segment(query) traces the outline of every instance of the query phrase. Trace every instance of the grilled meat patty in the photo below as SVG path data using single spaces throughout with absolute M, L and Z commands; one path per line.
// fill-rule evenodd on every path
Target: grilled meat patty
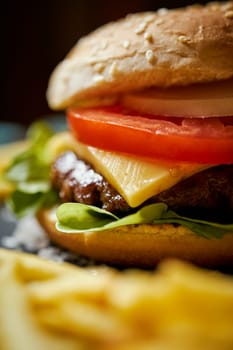
M 64 202 L 75 202 L 97 206 L 114 213 L 128 213 L 131 209 L 130 207 L 123 198 L 107 181 L 88 164 L 84 161 L 80 159 L 72 152 L 66 152 L 59 157 L 53 164 L 51 174 L 51 180 L 53 185 L 59 192 L 60 199 Z
M 233 215 L 233 188 L 232 184 L 233 176 L 233 165 L 222 165 L 207 169 L 186 179 L 169 189 L 149 199 L 145 204 L 160 202 L 166 203 L 170 209 L 176 210 L 179 214 L 219 221 L 229 222 Z M 51 172 L 51 180 L 53 185 L 59 192 L 60 199 L 64 202 L 77 202 L 100 207 L 116 214 L 121 215 L 135 211 L 135 209 L 131 208 L 120 194 L 98 173 L 88 164 L 84 161 L 78 158 L 74 153 L 69 151 L 62 154 L 53 164 Z

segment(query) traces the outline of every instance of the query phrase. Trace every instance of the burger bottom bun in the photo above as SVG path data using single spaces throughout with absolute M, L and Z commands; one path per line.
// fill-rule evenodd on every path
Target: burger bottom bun
M 172 257 L 181 259 L 203 266 L 210 267 L 233 266 L 233 233 L 225 234 L 222 239 L 207 239 L 197 235 L 185 227 L 168 224 L 154 225 L 145 224 L 120 227 L 112 230 L 107 230 L 96 232 L 88 232 L 76 234 L 61 233 L 56 229 L 54 215 L 51 215 L 51 210 L 43 210 L 38 213 L 37 217 L 40 224 L 46 231 L 51 240 L 61 246 L 71 251 L 96 260 L 100 262 L 121 266 L 148 267 L 153 267 L 164 258 Z

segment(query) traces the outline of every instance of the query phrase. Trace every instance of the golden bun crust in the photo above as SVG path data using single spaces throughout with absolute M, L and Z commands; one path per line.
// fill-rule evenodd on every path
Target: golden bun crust
M 66 57 L 55 69 L 50 79 L 47 93 L 48 103 L 52 109 L 62 109 L 89 99 L 118 94 L 153 86 L 163 87 L 222 80 L 233 77 L 233 0 L 225 3 L 210 3 L 205 6 L 195 5 L 181 9 L 167 10 L 162 9 L 155 12 L 140 13 L 129 15 L 125 18 L 105 25 L 80 40 Z
M 47 209 L 39 212 L 37 216 L 38 220 L 47 233 L 51 240 L 61 246 L 71 251 L 94 259 L 101 262 L 116 265 L 142 267 L 153 267 L 160 261 L 165 258 L 172 257 L 181 259 L 203 266 L 213 267 L 218 266 L 233 266 L 233 253 L 232 249 L 233 239 L 233 234 L 227 234 L 221 239 L 205 239 L 195 234 L 185 227 L 168 224 L 160 225 L 137 225 L 127 226 L 108 231 L 73 234 L 62 233 L 56 230 L 55 226 L 54 215 L 51 215 L 51 210 Z

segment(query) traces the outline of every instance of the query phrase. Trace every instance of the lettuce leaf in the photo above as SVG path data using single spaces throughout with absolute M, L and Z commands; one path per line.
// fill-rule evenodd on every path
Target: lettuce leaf
M 169 223 L 182 225 L 190 229 L 197 234 L 206 238 L 220 238 L 225 234 L 233 231 L 233 224 L 226 225 L 199 220 L 180 216 L 174 212 L 168 209 L 167 205 L 163 203 L 158 203 L 145 206 L 133 214 L 120 218 L 106 211 L 93 206 L 76 203 L 65 203 L 57 208 L 57 229 L 62 232 L 67 233 L 77 233 L 92 231 L 99 231 L 117 228 L 118 227 L 127 225 L 144 224 L 162 224 Z
M 15 190 L 8 199 L 7 203 L 11 210 L 19 217 L 23 216 L 29 213 L 33 213 L 43 207 L 48 207 L 58 202 L 58 197 L 54 190 L 51 188 L 49 178 L 50 166 L 46 152 L 46 145 L 48 141 L 54 134 L 51 128 L 46 123 L 41 121 L 33 124 L 29 129 L 27 136 L 30 145 L 28 149 L 14 158 L 6 170 L 4 176 L 7 180 L 14 184 Z

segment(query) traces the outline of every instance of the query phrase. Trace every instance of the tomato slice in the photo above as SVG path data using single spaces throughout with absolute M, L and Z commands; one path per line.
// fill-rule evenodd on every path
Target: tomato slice
M 86 144 L 102 149 L 112 151 L 121 152 L 154 159 L 160 159 L 172 161 L 184 161 L 211 164 L 233 164 L 233 117 L 210 118 L 185 118 L 169 117 L 149 115 L 138 115 L 134 112 L 125 111 L 123 107 L 117 106 L 106 107 L 68 109 L 68 122 L 73 135 L 80 141 Z

